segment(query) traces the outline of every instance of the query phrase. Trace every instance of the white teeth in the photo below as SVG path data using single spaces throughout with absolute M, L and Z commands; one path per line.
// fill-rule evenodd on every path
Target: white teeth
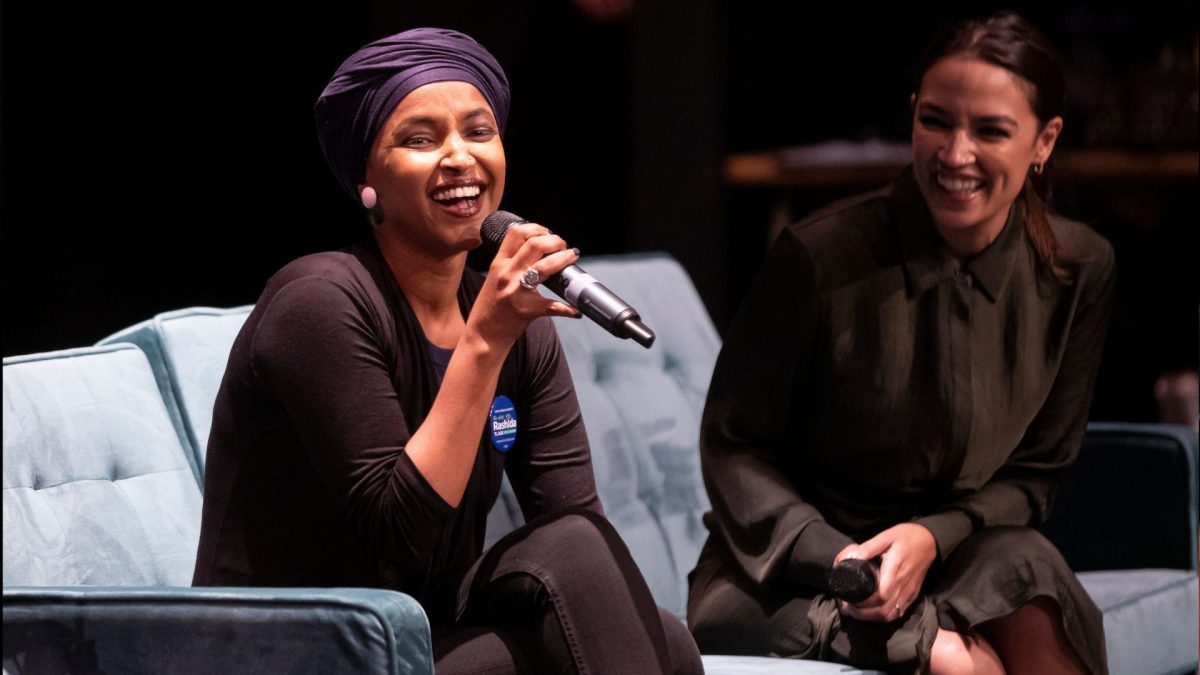
M 978 179 L 952 178 L 939 175 L 937 179 L 938 184 L 943 188 L 952 192 L 969 192 L 975 190 L 982 184 Z
M 434 200 L 441 201 L 464 198 L 472 198 L 477 197 L 480 193 L 480 187 L 476 185 L 461 187 L 449 188 L 435 192 L 432 196 Z

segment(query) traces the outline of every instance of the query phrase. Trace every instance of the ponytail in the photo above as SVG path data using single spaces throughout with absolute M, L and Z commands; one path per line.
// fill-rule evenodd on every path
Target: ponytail
M 1069 284 L 1073 279 L 1073 272 L 1058 256 L 1058 245 L 1049 222 L 1046 203 L 1041 194 L 1049 194 L 1048 181 L 1043 173 L 1031 173 L 1026 179 L 1022 192 L 1024 199 L 1026 215 L 1025 219 L 1027 235 L 1039 259 L 1057 280 Z

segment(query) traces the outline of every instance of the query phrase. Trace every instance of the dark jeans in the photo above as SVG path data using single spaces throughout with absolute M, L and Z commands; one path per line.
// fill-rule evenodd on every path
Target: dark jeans
M 437 674 L 458 673 L 680 673 L 703 673 L 699 652 L 681 620 L 658 607 L 624 543 L 606 519 L 589 511 L 568 510 L 539 518 L 503 537 L 482 557 L 464 580 L 459 599 L 460 615 L 456 625 L 434 631 L 433 650 Z

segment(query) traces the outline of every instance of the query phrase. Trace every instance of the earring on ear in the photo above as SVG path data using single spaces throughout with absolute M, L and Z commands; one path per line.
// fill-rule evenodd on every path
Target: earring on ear
M 1043 163 L 1037 162 L 1032 165 L 1033 173 L 1040 176 L 1043 172 L 1044 167 Z
M 367 210 L 374 225 L 382 224 L 384 217 L 382 207 L 379 203 L 377 193 L 375 189 L 369 185 L 363 187 L 360 192 L 360 199 L 363 207 Z
M 374 188 L 368 185 L 363 187 L 360 193 L 360 197 L 362 205 L 365 209 L 370 210 L 374 208 L 377 204 L 377 194 Z

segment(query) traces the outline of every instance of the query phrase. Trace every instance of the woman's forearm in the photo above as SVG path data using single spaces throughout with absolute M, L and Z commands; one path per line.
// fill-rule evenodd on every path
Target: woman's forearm
M 468 330 L 459 342 L 449 363 L 438 394 L 428 415 L 407 444 L 406 451 L 413 463 L 432 488 L 452 507 L 457 507 L 462 498 L 474 465 L 480 439 L 502 366 L 511 345 L 501 348 L 492 345 Z

